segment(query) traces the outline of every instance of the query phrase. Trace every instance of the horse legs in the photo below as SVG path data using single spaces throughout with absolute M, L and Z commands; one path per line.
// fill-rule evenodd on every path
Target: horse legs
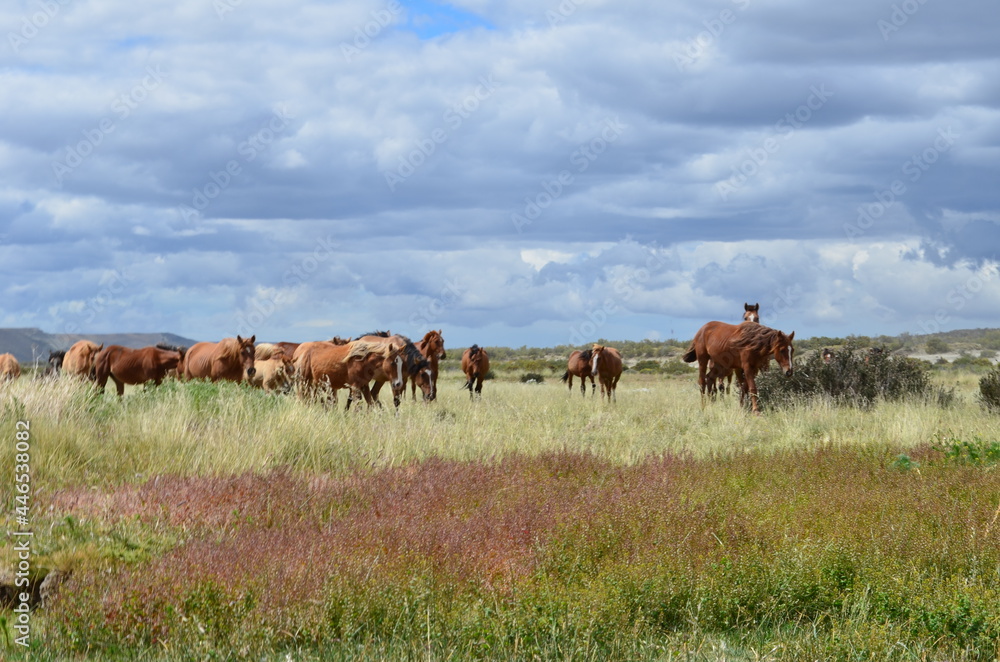
M 758 397 L 758 393 L 755 381 L 755 375 L 750 371 L 746 371 L 745 375 L 747 386 L 747 392 L 749 392 L 751 408 L 754 413 L 759 415 L 760 413 Z
M 481 398 L 482 387 L 484 379 L 484 375 L 478 375 L 476 382 L 475 392 L 477 396 Z
M 114 375 L 110 375 L 110 377 L 115 384 L 118 396 L 123 398 L 124 392 L 124 386 L 125 386 L 124 382 L 118 380 Z

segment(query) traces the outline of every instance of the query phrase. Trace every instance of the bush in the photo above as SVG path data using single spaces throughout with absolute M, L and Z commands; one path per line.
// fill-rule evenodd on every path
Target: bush
M 930 337 L 926 342 L 925 348 L 929 354 L 940 354 L 948 352 L 950 349 L 949 345 L 942 339 L 937 337 Z
M 757 381 L 761 404 L 774 407 L 786 406 L 799 399 L 821 396 L 831 398 L 837 405 L 872 407 L 879 399 L 900 400 L 911 397 L 929 397 L 931 388 L 927 366 L 924 362 L 879 351 L 872 351 L 849 345 L 834 354 L 829 363 L 825 363 L 820 353 L 815 353 L 796 367 L 793 376 L 787 377 L 779 370 L 772 370 L 758 374 Z
M 1000 413 L 1000 365 L 980 379 L 979 386 L 980 390 L 979 399 L 983 406 L 990 411 Z

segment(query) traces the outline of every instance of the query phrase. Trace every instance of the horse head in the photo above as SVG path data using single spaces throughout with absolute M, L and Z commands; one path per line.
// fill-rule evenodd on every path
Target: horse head
M 598 376 L 598 368 L 601 357 L 605 347 L 598 344 L 594 344 L 591 351 L 591 355 L 589 360 L 591 365 L 591 376 Z
M 239 346 L 239 360 L 244 373 L 248 378 L 253 377 L 257 371 L 254 366 L 255 356 L 255 334 L 249 338 L 243 338 L 237 335 L 236 340 Z
M 390 344 L 383 355 L 382 364 L 382 369 L 384 373 L 390 377 L 390 383 L 392 390 L 395 395 L 401 392 L 405 385 L 403 346 L 398 346 Z
M 746 321 L 759 323 L 759 303 L 756 303 L 752 306 L 745 302 L 743 320 Z
M 778 332 L 776 336 L 772 347 L 773 355 L 786 376 L 791 376 L 793 373 L 793 361 L 794 351 L 793 342 L 795 333 L 794 331 L 787 335 L 782 332 Z
M 822 353 L 822 359 L 825 364 L 830 363 L 833 357 L 833 351 L 828 348 L 823 348 Z

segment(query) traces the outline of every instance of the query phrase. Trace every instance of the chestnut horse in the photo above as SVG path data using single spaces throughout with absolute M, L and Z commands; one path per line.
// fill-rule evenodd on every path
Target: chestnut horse
M 369 386 L 377 370 L 386 368 L 387 362 L 391 373 L 393 364 L 400 360 L 400 348 L 391 344 L 387 346 L 359 341 L 354 341 L 341 346 L 329 342 L 318 342 L 304 343 L 296 350 L 295 369 L 300 386 L 299 396 L 308 399 L 314 398 L 321 389 L 326 388 L 335 393 L 340 387 L 360 392 L 369 406 L 375 404 Z M 348 410 L 353 399 L 353 393 L 348 399 Z
M 569 390 L 572 391 L 573 385 L 573 377 L 578 376 L 581 381 L 581 392 L 585 397 L 586 393 L 586 379 L 590 378 L 592 389 L 592 396 L 596 391 L 596 384 L 591 373 L 591 367 L 590 363 L 593 350 L 589 349 L 584 351 L 578 350 L 573 351 L 568 358 L 567 369 L 562 378 L 563 383 L 568 383 Z
M 433 330 L 426 333 L 423 339 L 414 344 L 427 362 L 427 367 L 420 371 L 411 381 L 411 397 L 415 400 L 415 394 L 418 384 L 424 392 L 424 401 L 434 401 L 436 397 L 436 388 L 439 371 L 439 360 L 447 359 L 441 330 Z
M 102 350 L 105 345 L 100 345 L 88 340 L 79 340 L 70 347 L 63 360 L 62 369 L 65 374 L 85 379 L 94 379 L 94 360 L 98 352 Z
M 467 376 L 467 381 L 463 387 L 469 389 L 471 399 L 473 396 L 473 385 L 475 382 L 475 394 L 481 396 L 482 386 L 490 367 L 488 354 L 484 349 L 475 344 L 465 350 L 462 356 L 461 363 L 462 371 Z
M 132 349 L 117 345 L 111 345 L 100 351 L 95 358 L 95 375 L 98 388 L 103 391 L 109 378 L 115 383 L 118 396 L 124 395 L 124 386 L 142 384 L 151 381 L 156 385 L 160 385 L 168 371 L 176 368 L 184 356 L 183 348 L 176 350 L 169 350 L 156 347 L 146 347 L 139 349 Z
M 697 360 L 699 364 L 699 384 L 701 388 L 703 403 L 706 391 L 719 375 L 734 369 L 741 386 L 740 404 L 744 404 L 746 395 L 749 394 L 752 411 L 759 413 L 758 394 L 755 379 L 759 371 L 766 368 L 773 356 L 788 377 L 793 374 L 794 331 L 790 334 L 755 323 L 745 323 L 734 325 L 713 321 L 705 324 L 696 334 L 690 348 L 683 358 L 685 362 L 691 363 Z M 710 360 L 714 366 L 708 371 Z
M 21 376 L 21 369 L 19 364 L 15 357 L 9 353 L 0 354 L 0 382 L 11 381 Z
M 378 394 L 383 384 L 387 381 L 391 382 L 394 404 L 397 408 L 405 392 L 406 379 L 411 378 L 416 379 L 419 372 L 427 368 L 428 362 L 418 348 L 406 337 L 398 334 L 390 335 L 388 331 L 363 334 L 357 340 L 383 346 L 385 348 L 392 344 L 399 349 L 400 363 L 388 370 L 380 367 L 376 372 L 374 378 L 375 383 L 371 389 L 371 395 L 377 404 Z M 427 380 L 418 383 L 423 392 L 426 400 L 430 392 L 431 383 Z
M 622 373 L 623 365 L 621 355 L 617 349 L 594 344 L 591 353 L 591 377 L 598 377 L 601 385 L 602 402 L 606 393 L 609 401 L 616 401 L 616 387 Z
M 731 391 L 731 387 L 734 371 L 730 370 L 727 374 L 719 375 L 716 383 L 708 385 L 713 396 L 715 390 L 723 394 Z M 752 306 L 745 302 L 744 307 L 743 321 L 746 322 L 760 323 L 759 312 L 759 303 L 756 303 Z M 712 370 L 711 364 L 708 370 Z
M 254 345 L 255 335 L 245 339 L 238 335 L 234 338 L 226 338 L 216 343 L 208 342 L 199 342 L 189 348 L 183 362 L 183 375 L 185 379 L 205 378 L 212 381 L 225 380 L 240 382 L 246 377 L 251 379 L 255 373 L 254 361 L 255 351 Z

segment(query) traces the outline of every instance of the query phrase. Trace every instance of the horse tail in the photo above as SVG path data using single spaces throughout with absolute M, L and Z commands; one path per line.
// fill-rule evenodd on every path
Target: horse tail
M 567 370 L 561 378 L 564 383 L 568 381 L 570 376 L 570 372 Z
M 687 363 L 691 363 L 697 360 L 697 354 L 693 346 L 688 352 L 683 355 L 682 360 Z

